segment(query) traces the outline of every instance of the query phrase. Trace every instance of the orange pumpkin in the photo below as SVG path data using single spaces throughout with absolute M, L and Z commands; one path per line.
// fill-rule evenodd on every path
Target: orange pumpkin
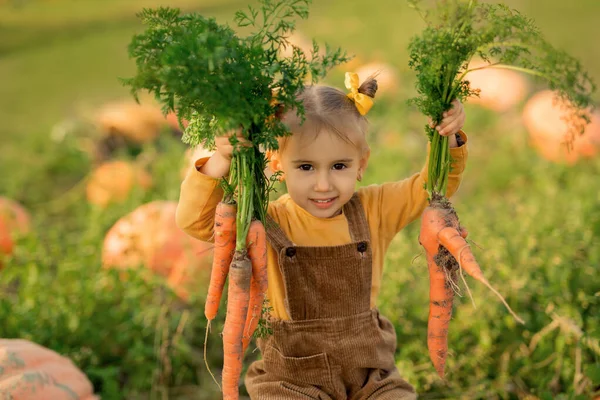
M 398 90 L 399 82 L 398 74 L 395 68 L 391 64 L 373 62 L 359 67 L 355 72 L 358 74 L 360 83 L 373 74 L 377 74 L 376 78 L 378 86 L 377 94 L 394 93 Z
M 584 134 L 576 138 L 574 144 L 574 149 L 581 157 L 588 158 L 594 157 L 598 154 L 600 147 L 600 112 L 597 111 L 592 114 L 590 124 L 586 126 Z
M 20 400 L 38 400 L 42 399 L 63 400 L 77 399 L 82 400 L 95 400 L 99 398 L 94 395 L 92 385 L 85 375 L 73 364 L 71 360 L 32 342 L 20 339 L 0 339 L 0 394 L 2 398 Z
M 195 239 L 186 234 L 176 226 L 175 217 L 177 203 L 170 201 L 154 201 L 139 207 L 134 211 L 118 220 L 105 236 L 102 252 L 102 263 L 105 268 L 115 268 L 121 270 L 133 269 L 142 266 L 156 274 L 165 278 L 170 287 L 183 299 L 187 300 L 191 291 L 200 289 L 208 278 L 212 261 L 212 245 Z
M 0 253 L 11 255 L 14 247 L 14 240 L 16 236 L 23 235 L 30 231 L 30 216 L 23 206 L 16 202 L 5 197 L 0 197 Z
M 104 135 L 109 136 L 119 137 L 135 143 L 145 143 L 154 140 L 160 132 L 162 126 L 166 125 L 166 121 L 159 107 L 148 103 L 142 104 L 127 100 L 127 101 L 116 102 L 107 104 L 98 111 L 95 118 L 97 126 Z
M 0 253 L 11 255 L 12 253 L 14 244 L 8 224 L 2 219 L 0 219 Z M 0 267 L 2 267 L 2 263 L 0 260 Z
M 580 156 L 587 157 L 592 157 L 597 154 L 598 146 L 600 146 L 600 114 L 596 113 L 592 114 L 592 123 L 587 125 L 583 135 L 574 137 L 573 148 L 568 152 L 566 144 L 568 138 L 568 126 L 563 118 L 567 115 L 560 103 L 556 101 L 555 94 L 549 90 L 545 90 L 536 94 L 527 102 L 522 115 L 524 124 L 529 134 L 531 142 L 544 158 L 556 162 L 565 162 L 569 164 L 574 164 Z
M 503 112 L 515 107 L 524 100 L 529 90 L 528 82 L 524 76 L 516 71 L 494 68 L 486 68 L 468 73 L 466 78 L 470 83 L 471 89 L 480 89 L 480 94 L 478 98 L 474 96 L 469 98 L 469 102 L 494 111 Z M 474 62 L 468 68 L 481 67 L 488 64 L 481 62 Z
M 141 168 L 129 162 L 116 160 L 104 163 L 95 169 L 91 174 L 86 186 L 86 195 L 89 202 L 98 206 L 105 207 L 112 202 L 121 202 L 127 199 L 131 191 L 135 187 L 139 187 L 143 189 L 148 189 L 152 184 L 152 179 L 150 175 Z

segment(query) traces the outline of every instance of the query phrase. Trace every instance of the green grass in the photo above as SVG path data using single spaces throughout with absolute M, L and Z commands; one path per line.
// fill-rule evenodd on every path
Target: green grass
M 157 184 L 150 192 L 133 194 L 126 202 L 101 211 L 87 204 L 81 184 L 93 163 L 82 150 L 77 135 L 67 135 L 61 140 L 52 140 L 51 131 L 66 121 L 76 121 L 106 102 L 129 96 L 117 79 L 131 74 L 134 67 L 125 50 L 132 34 L 141 30 L 134 14 L 143 7 L 162 3 L 157 0 L 122 1 L 118 0 L 17 0 L 0 4 L 0 193 L 20 201 L 33 213 L 35 233 L 21 240 L 16 252 L 0 275 L 0 337 L 24 337 L 70 356 L 86 372 L 103 398 L 218 398 L 202 360 L 204 325 L 202 311 L 203 289 L 191 305 L 183 305 L 158 281 L 135 276 L 122 282 L 116 274 L 100 269 L 99 253 L 104 233 L 118 218 L 145 202 L 158 199 L 177 200 L 183 144 L 167 135 L 143 149 L 142 155 L 156 154 L 149 168 Z M 588 399 L 600 386 L 600 281 L 596 278 L 600 257 L 600 199 L 597 182 L 600 160 L 589 160 L 571 167 L 543 161 L 529 146 L 519 118 L 522 106 L 501 115 L 466 105 L 471 154 L 463 185 L 453 200 L 471 239 L 483 248 L 475 251 L 487 276 L 527 323 L 517 327 L 494 296 L 475 282 L 468 280 L 477 308 L 465 297 L 458 299 L 449 339 L 448 384 L 439 383 L 426 353 L 427 285 L 426 265 L 418 241 L 418 224 L 412 224 L 395 238 L 386 260 L 386 277 L 379 304 L 384 314 L 394 322 L 398 333 L 397 365 L 425 399 L 523 399 L 529 394 L 541 399 Z M 344 48 L 366 61 L 385 61 L 398 69 L 402 86 L 399 94 L 378 99 L 370 116 L 372 156 L 363 184 L 400 179 L 419 169 L 424 160 L 423 118 L 403 105 L 412 94 L 412 74 L 407 68 L 406 45 L 422 24 L 401 0 L 362 1 L 314 1 L 310 20 L 299 24 L 302 33 Z M 600 83 L 600 56 L 593 42 L 600 33 L 596 18 L 600 11 L 597 0 L 581 0 L 577 2 L 505 0 L 533 18 L 551 41 L 578 57 Z M 202 0 L 176 0 L 168 4 L 200 10 L 225 22 L 244 1 Z M 219 321 L 211 336 L 209 361 L 216 373 L 220 364 Z M 335 70 L 327 81 L 342 88 L 343 72 Z M 177 329 L 184 315 L 188 318 L 183 331 Z

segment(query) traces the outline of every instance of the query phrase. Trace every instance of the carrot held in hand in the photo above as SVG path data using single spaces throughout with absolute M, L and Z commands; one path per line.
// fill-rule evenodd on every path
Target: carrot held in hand
M 437 199 L 431 202 L 431 206 L 426 208 L 422 215 L 419 241 L 426 251 L 430 278 L 430 302 L 428 322 L 428 346 L 430 357 L 439 376 L 443 378 L 448 349 L 447 340 L 449 324 L 451 318 L 455 284 L 457 272 L 463 269 L 471 276 L 484 284 L 500 297 L 502 301 L 518 322 L 524 323 L 510 308 L 502 296 L 492 287 L 484 276 L 466 240 L 467 231 L 460 226 L 457 216 L 448 201 Z
M 214 226 L 214 243 L 213 262 L 207 297 L 205 304 L 205 315 L 208 321 L 205 338 L 204 349 L 204 358 L 207 369 L 217 384 L 218 384 L 211 371 L 207 361 L 207 351 L 208 335 L 212 320 L 216 317 L 219 305 L 235 251 L 236 245 L 236 215 L 237 209 L 235 204 L 221 202 L 216 206 Z
M 244 333 L 244 329 L 247 316 L 250 297 L 250 283 L 252 272 L 252 267 L 251 262 L 248 258 L 245 251 L 236 251 L 229 273 L 229 284 L 228 293 L 227 310 L 223 334 L 223 341 L 224 361 L 222 377 L 222 388 L 224 400 L 235 400 L 239 399 L 239 389 L 238 385 L 241 377 L 243 361 L 243 346 L 242 342 Z
M 207 297 L 205 307 L 205 315 L 209 322 L 213 320 L 217 314 L 220 301 L 235 250 L 236 242 L 236 205 L 220 202 L 217 206 L 215 214 L 214 231 L 214 248 L 213 263 Z
M 447 338 L 450 320 L 451 320 L 454 291 L 450 284 L 446 280 L 446 275 L 444 270 L 434 262 L 434 254 L 427 253 L 427 258 L 430 280 L 430 302 L 428 324 L 427 344 L 430 357 L 439 376 L 443 378 L 448 348 Z
M 257 327 L 262 311 L 262 307 L 268 285 L 267 270 L 267 243 L 266 232 L 263 224 L 259 220 L 254 220 L 250 226 L 247 240 L 248 254 L 252 264 L 252 276 L 251 281 L 249 307 L 244 330 L 243 343 L 243 352 L 245 352 Z
M 450 318 L 451 320 L 454 291 L 447 277 L 448 271 L 435 261 L 440 246 L 436 234 L 445 227 L 448 219 L 448 213 L 443 210 L 427 207 L 422 215 L 419 241 L 426 251 L 430 284 L 429 297 L 429 308 L 427 342 L 430 357 L 439 376 L 443 379 L 448 347 L 447 340 Z

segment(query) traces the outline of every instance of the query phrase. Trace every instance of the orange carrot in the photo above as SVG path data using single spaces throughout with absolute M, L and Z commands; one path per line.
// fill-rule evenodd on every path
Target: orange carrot
M 426 251 L 430 281 L 429 300 L 429 308 L 427 342 L 430 357 L 439 376 L 443 379 L 448 348 L 447 339 L 449 324 L 451 318 L 454 293 L 451 285 L 447 280 L 447 271 L 435 262 L 434 257 L 439 253 L 439 243 L 437 237 L 437 233 L 453 221 L 450 214 L 446 210 L 429 207 L 422 213 L 419 241 Z
M 452 309 L 454 292 L 451 286 L 446 281 L 446 275 L 443 269 L 435 263 L 434 257 L 431 253 L 427 253 L 427 259 L 430 278 L 430 301 L 428 323 L 427 343 L 430 357 L 438 374 L 443 380 L 448 347 L 447 341 L 448 329 L 452 314 Z
M 437 237 L 437 233 L 447 226 L 448 226 L 447 222 L 451 219 L 450 213 L 446 210 L 432 207 L 427 207 L 424 211 L 421 218 L 421 228 L 419 237 L 419 241 L 426 251 L 434 255 L 438 253 L 439 243 Z
M 498 296 L 503 303 L 516 320 L 521 323 L 525 322 L 514 313 L 503 297 L 488 281 L 483 275 L 482 271 L 471 250 L 470 246 L 457 230 L 451 227 L 447 227 L 438 232 L 438 237 L 440 244 L 446 248 L 458 262 L 460 268 L 465 270 L 469 275 L 482 283 Z
M 243 352 L 245 353 L 258 324 L 262 311 L 262 307 L 267 288 L 267 246 L 266 231 L 261 221 L 255 220 L 250 225 L 247 241 L 248 253 L 249 258 L 252 264 L 252 274 L 250 290 L 250 296 L 248 312 L 245 325 L 243 341 Z
M 252 265 L 245 252 L 244 250 L 235 254 L 229 273 L 229 286 L 228 293 L 227 310 L 223 334 L 223 340 L 224 362 L 222 376 L 222 388 L 224 400 L 239 400 L 239 382 L 242 372 L 243 350 L 242 342 L 246 318 L 248 313 L 250 294 L 250 283 L 252 272 Z
M 428 322 L 428 346 L 430 357 L 439 376 L 443 379 L 448 347 L 447 342 L 448 328 L 452 313 L 452 306 L 454 294 L 453 286 L 456 272 L 463 269 L 472 277 L 483 283 L 499 297 L 517 321 L 524 323 L 510 308 L 504 299 L 489 283 L 485 278 L 466 240 L 468 231 L 460 226 L 456 214 L 449 204 L 443 204 L 426 207 L 422 215 L 419 241 L 426 251 L 430 278 L 430 302 Z
M 213 263 L 207 297 L 205 307 L 205 315 L 209 322 L 213 320 L 217 314 L 220 301 L 235 250 L 236 240 L 236 205 L 220 202 L 217 206 L 215 214 L 214 229 L 214 246 Z

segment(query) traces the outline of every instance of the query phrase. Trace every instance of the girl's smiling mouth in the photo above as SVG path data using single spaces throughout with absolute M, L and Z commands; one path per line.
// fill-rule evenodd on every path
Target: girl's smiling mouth
M 326 209 L 330 207 L 335 201 L 339 197 L 335 197 L 320 199 L 309 199 L 315 206 L 322 209 Z

